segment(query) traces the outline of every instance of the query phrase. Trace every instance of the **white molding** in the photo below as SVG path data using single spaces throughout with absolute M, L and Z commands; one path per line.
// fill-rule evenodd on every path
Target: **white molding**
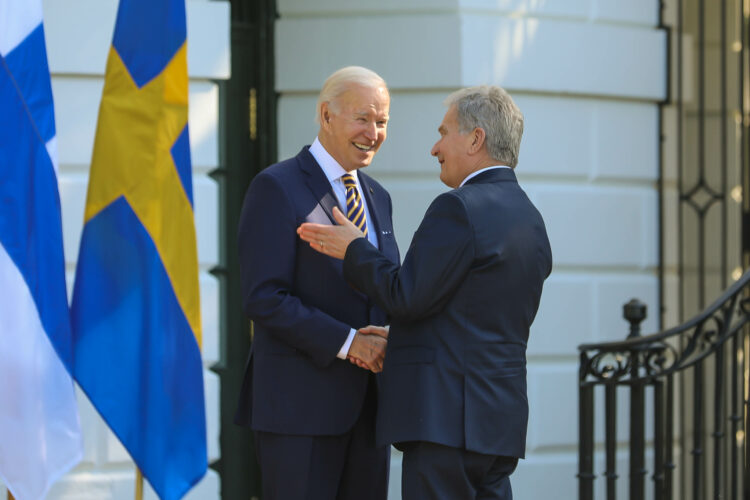
M 443 13 L 485 13 L 519 18 L 524 17 L 551 18 L 609 23 L 654 26 L 658 23 L 658 5 L 652 0 L 485 0 L 381 0 L 377 3 L 369 2 L 354 2 L 350 0 L 278 0 L 276 9 L 283 18 L 296 17 L 340 17 L 370 15 L 411 15 Z
M 507 88 L 546 93 L 597 96 L 609 96 L 650 101 L 663 100 L 666 90 L 666 36 L 664 31 L 654 29 L 553 20 L 519 19 L 464 14 L 461 19 L 462 43 L 462 74 L 461 85 L 494 84 Z
M 575 22 L 568 20 L 521 18 L 461 13 L 435 14 L 391 16 L 378 15 L 331 18 L 281 18 L 276 25 L 276 87 L 279 92 L 316 92 L 326 77 L 337 68 L 351 64 L 366 65 L 383 76 L 393 90 L 449 89 L 484 83 L 501 85 L 509 89 L 554 94 L 604 96 L 651 101 L 664 99 L 666 88 L 666 32 L 650 27 Z

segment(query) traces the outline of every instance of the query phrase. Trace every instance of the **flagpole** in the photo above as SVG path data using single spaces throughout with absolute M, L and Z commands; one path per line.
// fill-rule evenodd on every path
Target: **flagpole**
M 141 470 L 137 467 L 136 467 L 135 490 L 135 500 L 143 500 L 143 478 Z
M 7 494 L 7 500 L 15 500 L 15 499 L 11 492 L 8 489 Z

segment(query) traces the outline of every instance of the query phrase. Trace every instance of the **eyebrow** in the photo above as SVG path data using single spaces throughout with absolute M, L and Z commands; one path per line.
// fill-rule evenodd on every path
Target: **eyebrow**
M 359 116 L 365 117 L 369 117 L 370 116 L 370 112 L 368 111 L 355 111 L 354 114 L 354 116 L 360 117 Z M 390 120 L 389 119 L 389 115 L 385 115 L 385 116 L 380 119 Z
M 440 133 L 447 133 L 447 130 L 445 126 L 444 125 L 440 125 L 442 126 L 439 126 L 438 131 Z

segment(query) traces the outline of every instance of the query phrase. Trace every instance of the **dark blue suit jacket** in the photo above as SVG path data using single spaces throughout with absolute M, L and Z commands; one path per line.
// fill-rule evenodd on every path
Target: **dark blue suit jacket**
M 401 268 L 389 260 L 363 239 L 356 239 L 347 250 L 344 265 L 345 278 L 374 299 L 391 317 L 391 327 L 380 387 L 377 426 L 378 444 L 412 441 L 428 441 L 486 454 L 524 457 L 528 413 L 525 355 L 530 326 L 538 309 L 543 282 L 552 269 L 551 250 L 542 217 L 519 186 L 511 169 L 496 169 L 479 174 L 462 187 L 440 195 L 433 201 L 413 238 Z
M 254 322 L 254 337 L 235 421 L 259 431 L 303 435 L 337 435 L 348 431 L 356 421 L 363 403 L 368 381 L 368 372 L 336 357 L 350 331 L 370 324 L 383 325 L 387 323 L 387 315 L 363 294 L 354 290 L 343 278 L 341 261 L 319 254 L 297 237 L 296 230 L 302 222 L 333 223 L 332 208 L 338 204 L 329 182 L 306 146 L 297 156 L 269 167 L 255 177 L 246 194 L 239 225 L 240 268 L 244 311 Z M 358 175 L 371 217 L 367 227 L 377 232 L 381 250 L 388 261 L 399 262 L 399 256 L 392 228 L 392 207 L 389 195 L 378 183 L 360 171 Z

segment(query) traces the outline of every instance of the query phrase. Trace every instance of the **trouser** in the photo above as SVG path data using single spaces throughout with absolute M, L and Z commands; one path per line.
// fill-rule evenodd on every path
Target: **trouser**
M 510 476 L 517 466 L 518 458 L 483 454 L 429 442 L 420 441 L 400 444 L 403 450 L 402 489 L 403 500 L 512 500 L 512 492 L 510 484 Z
M 255 435 L 256 451 L 261 471 L 263 500 L 386 500 L 387 495 L 390 460 L 390 446 L 375 447 L 374 430 L 376 407 L 375 383 L 371 378 L 363 407 L 358 419 L 351 430 L 344 434 L 336 436 L 303 436 L 279 434 L 257 431 Z

